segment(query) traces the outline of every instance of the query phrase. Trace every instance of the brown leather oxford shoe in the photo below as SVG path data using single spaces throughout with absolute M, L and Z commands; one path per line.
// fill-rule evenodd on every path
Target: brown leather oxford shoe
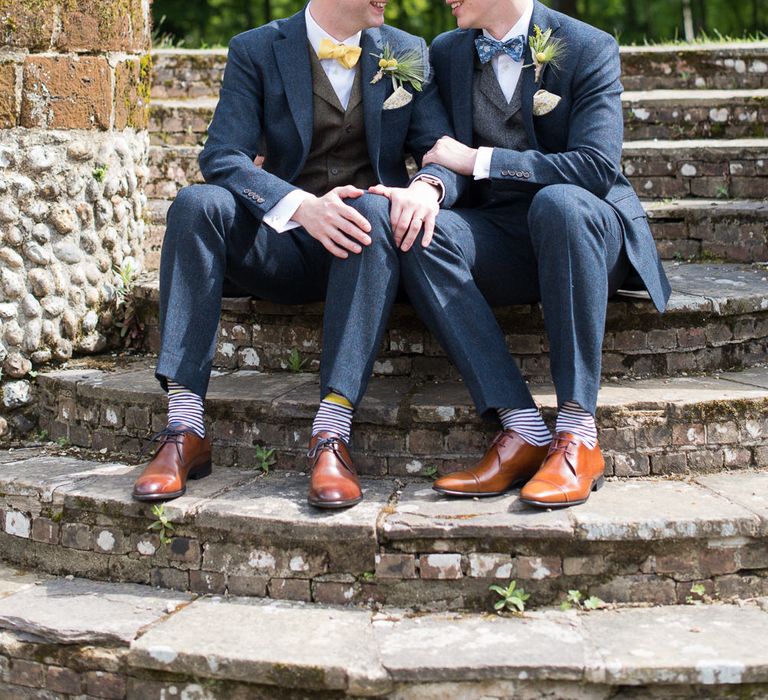
M 520 500 L 529 505 L 548 508 L 566 507 L 585 503 L 592 492 L 597 490 L 603 486 L 605 462 L 598 444 L 593 448 L 589 448 L 571 433 L 561 432 L 555 435 L 546 458 L 540 469 L 521 491 Z
M 175 425 L 161 431 L 151 438 L 149 442 L 159 442 L 160 444 L 154 456 L 135 482 L 132 495 L 134 499 L 142 501 L 156 501 L 173 499 L 183 495 L 186 490 L 187 479 L 199 479 L 211 474 L 212 469 L 210 440 L 207 435 L 203 440 L 184 425 Z
M 362 501 L 362 491 L 346 443 L 338 436 L 330 432 L 322 431 L 311 438 L 307 455 L 311 472 L 311 478 L 308 499 L 309 504 L 315 507 L 328 509 L 349 507 Z
M 433 483 L 433 489 L 443 494 L 457 496 L 496 496 L 525 483 L 537 472 L 547 454 L 547 446 L 536 447 L 522 439 L 515 431 L 507 430 L 497 434 L 488 450 L 480 462 L 467 470 L 454 472 L 439 478 Z

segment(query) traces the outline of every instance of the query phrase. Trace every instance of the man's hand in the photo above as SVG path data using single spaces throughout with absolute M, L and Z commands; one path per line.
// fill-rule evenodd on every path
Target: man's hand
M 417 180 L 407 188 L 388 187 L 380 184 L 369 188 L 369 192 L 387 197 L 390 201 L 390 216 L 396 247 L 407 252 L 412 246 L 419 232 L 423 228 L 424 232 L 421 243 L 423 247 L 427 247 L 431 241 L 433 236 L 436 217 L 439 211 L 439 203 L 440 191 L 434 186 L 426 182 Z
M 461 175 L 473 175 L 477 153 L 477 149 L 469 147 L 449 136 L 442 136 L 423 158 L 422 167 L 433 163 L 447 168 Z
M 344 259 L 348 257 L 348 251 L 359 254 L 362 249 L 358 243 L 368 246 L 372 241 L 368 234 L 371 229 L 370 223 L 356 210 L 343 202 L 342 198 L 356 198 L 364 195 L 364 190 L 348 185 L 335 188 L 321 197 L 312 197 L 303 201 L 291 218 L 300 225 L 314 238 L 320 242 L 332 255 Z

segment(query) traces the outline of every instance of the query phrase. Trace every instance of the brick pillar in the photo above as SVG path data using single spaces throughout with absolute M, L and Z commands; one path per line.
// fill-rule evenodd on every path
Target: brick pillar
M 108 344 L 110 283 L 128 255 L 141 262 L 144 231 L 142 215 L 148 146 L 147 131 L 150 71 L 150 0 L 0 0 L 0 360 L 3 372 L 3 406 L 9 410 L 28 402 L 29 386 L 24 378 L 33 366 L 103 349 Z M 7 428 L 0 419 L 0 434 Z

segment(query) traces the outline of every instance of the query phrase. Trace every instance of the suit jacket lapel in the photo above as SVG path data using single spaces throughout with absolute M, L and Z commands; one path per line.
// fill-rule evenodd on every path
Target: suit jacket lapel
M 381 124 L 383 105 L 386 98 L 386 90 L 389 83 L 388 79 L 383 79 L 374 84 L 370 82 L 379 69 L 377 56 L 383 51 L 381 35 L 378 29 L 373 28 L 363 31 L 361 38 L 361 46 L 362 52 L 358 65 L 358 71 L 361 71 L 362 95 L 364 114 L 364 121 L 368 150 L 374 172 L 378 174 L 381 146 Z
M 292 115 L 302 142 L 304 160 L 309 152 L 312 139 L 313 92 L 312 75 L 305 18 L 303 10 L 283 23 L 284 37 L 274 42 L 273 49 Z
M 525 67 L 522 72 L 522 104 L 523 120 L 526 132 L 531 148 L 538 150 L 538 143 L 535 132 L 533 113 L 533 96 L 540 86 L 535 82 L 535 70 L 533 66 L 532 52 L 527 39 L 534 34 L 534 25 L 538 25 L 543 31 L 551 28 L 555 36 L 560 25 L 555 15 L 549 11 L 547 7 L 537 0 L 535 0 L 534 9 L 526 38 L 526 44 L 523 58 Z M 546 67 L 543 75 L 552 68 Z
M 454 130 L 458 140 L 471 146 L 473 138 L 473 116 L 472 99 L 473 79 L 476 53 L 474 42 L 480 31 L 466 31 L 457 40 L 451 59 L 451 76 L 450 80 Z

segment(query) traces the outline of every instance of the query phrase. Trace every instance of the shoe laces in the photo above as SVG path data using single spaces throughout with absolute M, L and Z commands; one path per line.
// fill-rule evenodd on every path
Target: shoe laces
M 340 446 L 344 444 L 344 440 L 337 436 L 320 437 L 315 444 L 307 451 L 307 457 L 313 461 L 313 469 L 317 462 L 317 457 L 324 451 L 332 451 L 348 471 L 353 471 L 351 467 L 344 458 L 340 450 Z
M 183 456 L 181 451 L 182 439 L 185 434 L 194 433 L 191 429 L 185 427 L 177 428 L 168 426 L 149 438 L 146 443 L 141 447 L 140 455 L 144 455 L 149 450 L 153 443 L 160 443 L 163 445 L 170 443 L 175 445 L 180 461 L 184 462 Z
M 578 443 L 576 441 L 556 436 L 555 436 L 548 452 L 547 457 L 559 452 L 564 454 L 565 461 L 572 473 L 576 476 L 576 471 L 574 466 L 568 458 L 570 456 L 569 449 L 571 446 L 578 447 Z

